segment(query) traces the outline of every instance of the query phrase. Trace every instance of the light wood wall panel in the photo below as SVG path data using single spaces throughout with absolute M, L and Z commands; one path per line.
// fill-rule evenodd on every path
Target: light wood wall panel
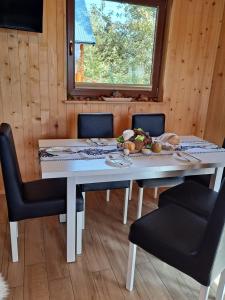
M 223 141 L 225 137 L 225 14 L 224 12 L 221 34 L 219 42 L 217 55 L 215 67 L 214 71 L 213 80 L 210 98 L 207 118 L 205 134 L 205 138 L 206 138 L 222 146 Z
M 64 104 L 63 101 L 66 97 L 66 0 L 44 0 L 44 30 L 42 34 L 3 29 L 0 30 L 0 122 L 10 122 L 13 128 L 22 174 L 25 179 L 35 178 L 39 176 L 39 166 L 37 156 L 37 146 L 39 138 L 55 138 L 75 136 L 77 115 L 80 112 L 113 112 L 115 119 L 115 134 L 119 134 L 122 130 L 130 125 L 130 118 L 133 113 L 144 112 L 164 112 L 167 118 L 166 125 L 168 131 L 175 131 L 179 134 L 196 134 L 202 136 L 204 132 L 212 78 L 220 32 L 225 0 L 200 0 L 196 1 L 184 0 L 174 0 L 170 2 L 170 14 L 166 32 L 167 32 L 161 88 L 160 92 L 162 103 L 136 103 L 120 104 L 104 103 Z

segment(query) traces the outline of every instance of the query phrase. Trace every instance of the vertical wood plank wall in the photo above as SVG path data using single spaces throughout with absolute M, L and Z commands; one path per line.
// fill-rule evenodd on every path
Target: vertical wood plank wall
M 160 92 L 162 103 L 109 104 L 105 103 L 93 104 L 64 104 L 63 101 L 66 97 L 66 0 L 44 0 L 44 29 L 42 34 L 36 33 L 30 33 L 14 30 L 0 29 L 0 122 L 9 122 L 12 126 L 23 177 L 28 179 L 39 177 L 39 166 L 37 156 L 37 146 L 39 138 L 56 138 L 74 136 L 76 132 L 75 124 L 78 112 L 113 112 L 115 119 L 115 133 L 118 134 L 130 124 L 130 117 L 133 113 L 144 112 L 166 112 L 167 131 L 175 131 L 179 134 L 194 134 L 203 136 L 205 127 L 212 80 L 222 22 L 225 0 L 200 0 L 196 1 L 184 0 L 173 0 L 168 25 L 161 87 Z M 223 67 L 219 64 L 217 55 L 217 68 Z M 225 44 L 225 36 L 220 42 Z M 209 120 L 214 119 L 209 113 Z M 220 50 L 222 56 L 222 47 Z
M 205 138 L 222 145 L 223 141 L 225 137 L 225 11 L 224 13 L 221 34 L 219 42 L 218 47 L 216 62 L 214 72 L 212 85 L 208 111 L 207 120 L 205 131 Z

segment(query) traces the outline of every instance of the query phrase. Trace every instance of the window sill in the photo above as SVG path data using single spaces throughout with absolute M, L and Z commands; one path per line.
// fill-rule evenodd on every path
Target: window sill
M 148 104 L 153 103 L 151 104 L 156 104 L 156 103 L 160 105 L 161 104 L 165 104 L 164 102 L 160 101 L 127 101 L 121 102 L 123 101 L 110 101 L 92 100 L 64 100 L 63 102 L 66 104 L 122 104 L 141 104 Z

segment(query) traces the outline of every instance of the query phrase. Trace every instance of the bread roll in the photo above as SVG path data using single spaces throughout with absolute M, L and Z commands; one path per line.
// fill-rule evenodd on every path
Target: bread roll
M 167 142 L 172 145 L 178 145 L 180 143 L 180 139 L 179 136 L 175 135 L 171 137 L 170 137 Z
M 131 142 L 132 141 L 128 141 L 124 143 L 124 148 L 129 150 L 131 152 L 135 150 L 135 143 Z

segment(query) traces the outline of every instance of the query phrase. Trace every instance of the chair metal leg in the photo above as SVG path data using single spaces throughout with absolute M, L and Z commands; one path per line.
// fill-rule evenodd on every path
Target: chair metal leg
M 106 201 L 109 202 L 110 200 L 110 190 L 106 190 Z
M 59 217 L 59 222 L 62 223 L 66 223 L 66 218 L 67 218 L 66 214 L 60 214 Z
M 12 260 L 14 262 L 18 262 L 18 240 L 17 242 L 18 234 L 18 226 L 17 222 L 10 222 L 10 232 L 11 244 Z
M 19 231 L 18 227 L 19 227 L 18 221 L 17 223 L 16 230 L 16 235 L 18 240 L 19 232 L 17 231 Z
M 83 221 L 83 211 L 79 212 L 77 212 L 77 232 L 76 249 L 77 255 L 83 254 L 82 253 L 82 237 Z
M 133 180 L 130 181 L 129 194 L 129 200 L 133 199 L 132 198 L 132 194 L 133 184 Z
M 225 271 L 224 269 L 220 276 L 220 279 L 219 284 L 217 290 L 216 296 L 216 300 L 222 300 L 224 299 L 225 291 Z
M 84 201 L 83 204 L 83 213 L 82 211 L 83 215 L 83 224 L 82 229 L 85 229 L 85 219 L 86 205 L 86 193 L 84 192 L 82 192 L 83 200 Z
M 124 204 L 123 219 L 123 224 L 126 224 L 127 222 L 128 207 L 129 195 L 129 188 L 126 188 L 125 191 L 124 200 Z
M 144 188 L 140 187 L 139 189 L 138 196 L 138 204 L 137 215 L 137 219 L 141 217 L 142 209 L 143 198 L 143 194 Z
M 129 248 L 128 265 L 127 275 L 126 284 L 126 288 L 130 291 L 134 290 L 133 289 L 134 277 L 135 268 L 136 256 L 136 252 L 137 246 L 134 244 L 130 242 L 129 244 Z
M 154 190 L 154 199 L 157 199 L 158 193 L 158 187 L 155 187 Z
M 206 300 L 208 299 L 209 291 L 210 287 L 205 286 L 201 285 L 200 289 L 199 300 Z

